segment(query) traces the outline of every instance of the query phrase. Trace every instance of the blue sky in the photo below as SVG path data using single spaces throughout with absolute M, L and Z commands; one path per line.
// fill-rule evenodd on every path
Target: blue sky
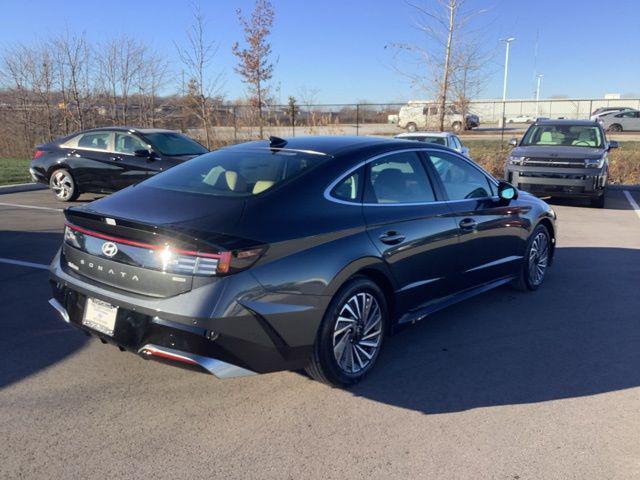
M 542 96 L 600 97 L 609 92 L 640 94 L 640 0 L 526 0 L 466 0 L 470 9 L 489 8 L 488 12 L 477 17 L 473 28 L 482 32 L 480 42 L 496 50 L 488 70 L 494 72 L 483 94 L 485 98 L 501 97 L 503 51 L 498 39 L 515 35 L 510 66 L 509 98 L 531 98 L 534 90 L 534 44 L 538 35 L 537 71 L 544 74 Z M 413 26 L 415 11 L 402 0 L 273 0 L 276 16 L 272 40 L 274 54 L 278 59 L 273 84 L 279 85 L 283 102 L 290 95 L 297 95 L 302 87 L 319 89 L 319 101 L 343 103 L 365 100 L 376 102 L 399 101 L 425 96 L 411 88 L 407 81 L 392 68 L 392 54 L 384 47 L 395 42 L 419 44 L 425 40 Z M 0 0 L 0 47 L 46 37 L 66 28 L 73 32 L 85 31 L 91 40 L 100 41 L 123 34 L 139 37 L 162 53 L 178 69 L 174 41 L 181 42 L 191 14 L 188 0 L 106 0 L 100 1 L 82 0 L 49 1 L 39 0 Z M 233 69 L 236 60 L 231 53 L 231 46 L 242 34 L 235 16 L 235 8 L 251 11 L 253 0 L 201 0 L 200 5 L 208 19 L 209 37 L 220 45 L 213 68 L 224 75 L 224 92 L 228 98 L 242 97 L 244 88 Z M 436 0 L 414 0 L 422 5 L 434 5 Z

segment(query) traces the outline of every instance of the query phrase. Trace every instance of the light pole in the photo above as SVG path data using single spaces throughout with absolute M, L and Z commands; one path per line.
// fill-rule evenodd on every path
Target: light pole
M 510 37 L 502 40 L 506 43 L 505 61 L 504 68 L 503 95 L 503 103 L 501 123 L 501 142 L 503 141 L 505 122 L 505 111 L 507 90 L 508 70 L 509 55 L 510 49 L 510 45 L 515 39 L 515 37 Z
M 543 74 L 538 74 L 537 77 L 536 98 L 536 107 L 535 112 L 536 118 L 539 114 L 539 99 L 541 86 L 541 82 L 543 77 Z

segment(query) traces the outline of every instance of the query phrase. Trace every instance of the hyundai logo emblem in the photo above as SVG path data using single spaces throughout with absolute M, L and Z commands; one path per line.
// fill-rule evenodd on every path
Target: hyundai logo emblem
M 104 255 L 108 257 L 112 257 L 116 255 L 118 251 L 118 248 L 116 244 L 112 242 L 106 242 L 102 245 L 101 249 Z

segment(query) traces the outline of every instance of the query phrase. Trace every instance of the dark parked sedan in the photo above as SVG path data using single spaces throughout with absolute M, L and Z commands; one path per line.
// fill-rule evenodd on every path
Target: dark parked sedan
M 312 137 L 259 141 L 226 148 L 199 157 L 106 198 L 64 211 L 67 221 L 63 245 L 51 264 L 52 304 L 64 320 L 107 342 L 147 358 L 191 367 L 223 377 L 305 368 L 312 378 L 334 385 L 347 386 L 359 381 L 376 363 L 385 336 L 404 324 L 411 324 L 448 305 L 509 282 L 524 290 L 536 290 L 542 283 L 553 258 L 555 242 L 555 214 L 545 202 L 497 181 L 467 158 L 450 149 L 420 142 L 360 137 Z
M 155 129 L 136 129 L 120 127 L 110 127 L 83 131 L 37 147 L 30 169 L 32 179 L 37 182 L 48 184 L 58 199 L 62 201 L 73 201 L 82 193 L 110 193 L 139 182 L 151 176 L 208 151 L 205 147 L 186 136 L 175 131 Z

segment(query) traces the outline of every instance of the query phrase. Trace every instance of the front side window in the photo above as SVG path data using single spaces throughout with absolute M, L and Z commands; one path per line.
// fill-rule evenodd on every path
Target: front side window
M 157 132 L 153 133 L 145 133 L 143 136 L 162 154 L 168 156 L 195 155 L 200 155 L 209 151 L 206 148 L 190 138 L 182 134 L 175 132 Z
M 492 196 L 493 192 L 493 188 L 490 181 L 482 172 L 466 161 L 452 155 L 442 152 L 430 152 L 429 157 L 443 184 L 449 199 L 450 200 L 458 200 L 482 198 Z
M 133 155 L 136 150 L 145 150 L 149 149 L 149 145 L 144 143 L 140 138 L 136 136 L 129 133 L 125 133 L 115 132 L 115 151 L 119 153 L 129 154 Z
M 414 152 L 403 152 L 389 155 L 369 163 L 369 179 L 372 192 L 373 202 L 381 204 L 416 203 L 430 202 L 435 200 L 433 189 L 418 155 Z
M 263 150 L 252 150 L 222 149 L 196 158 L 168 170 L 145 181 L 144 185 L 160 189 L 216 196 L 237 197 L 256 195 L 273 188 L 279 183 L 304 173 L 328 158 L 323 155 L 309 154 L 294 152 Z
M 572 146 L 596 148 L 602 148 L 603 144 L 603 136 L 599 127 L 587 125 L 534 125 L 528 129 L 520 145 L 521 146 Z
M 82 148 L 100 150 L 107 150 L 109 143 L 110 132 L 92 132 L 83 134 L 77 138 L 77 147 Z

